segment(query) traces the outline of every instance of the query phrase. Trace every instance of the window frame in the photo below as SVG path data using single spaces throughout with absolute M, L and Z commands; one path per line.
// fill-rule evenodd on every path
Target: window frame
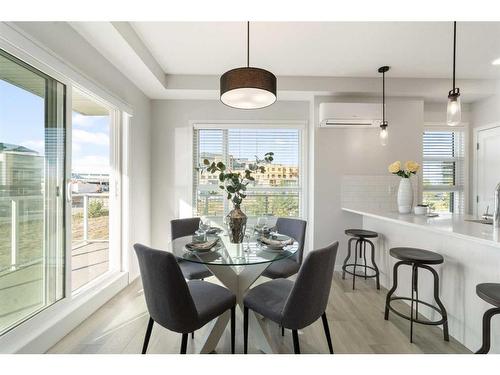
M 295 129 L 299 130 L 299 171 L 301 171 L 298 188 L 293 188 L 294 191 L 298 189 L 299 193 L 299 213 L 298 218 L 307 219 L 308 209 L 308 203 L 307 199 L 308 193 L 308 172 L 307 168 L 308 162 L 307 146 L 308 142 L 307 125 L 307 121 L 293 120 L 218 120 L 214 121 L 200 120 L 192 120 L 190 123 L 190 139 L 194 140 L 194 131 L 200 129 L 219 129 L 224 130 L 233 128 L 240 129 L 265 128 L 284 129 Z M 191 168 L 191 181 L 188 192 L 191 199 L 192 214 L 196 213 L 196 202 L 194 198 L 194 182 L 195 174 L 194 159 L 195 155 L 194 142 L 190 142 L 193 148 L 191 151 L 192 159 L 190 164 Z
M 425 160 L 423 153 L 423 136 L 426 131 L 442 132 L 459 131 L 463 133 L 464 146 L 463 167 L 463 187 L 462 191 L 463 195 L 463 206 L 461 212 L 457 212 L 463 214 L 468 213 L 469 207 L 469 131 L 469 122 L 462 122 L 460 125 L 451 127 L 442 122 L 425 122 L 422 134 L 421 143 L 422 141 L 422 170 L 423 168 L 423 164 Z M 422 171 L 421 186 L 421 195 L 423 199 L 424 192 L 441 192 L 448 191 L 452 192 L 457 190 L 424 189 L 423 172 Z M 456 211 L 451 213 L 457 213 Z

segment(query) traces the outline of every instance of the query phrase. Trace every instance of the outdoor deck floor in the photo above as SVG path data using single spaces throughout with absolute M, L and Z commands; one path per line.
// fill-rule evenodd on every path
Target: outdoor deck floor
M 0 327 L 10 326 L 18 321 L 20 317 L 24 317 L 33 313 L 44 307 L 44 266 L 40 263 L 36 263 L 5 274 L 0 277 Z M 74 291 L 105 272 L 106 272 L 109 266 L 109 244 L 106 242 L 90 243 L 74 247 L 72 251 L 72 290 Z

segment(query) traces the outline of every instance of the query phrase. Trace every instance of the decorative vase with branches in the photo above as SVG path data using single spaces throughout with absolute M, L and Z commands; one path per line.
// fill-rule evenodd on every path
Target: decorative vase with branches
M 274 152 L 269 152 L 265 154 L 263 160 L 255 155 L 255 162 L 247 165 L 244 172 L 234 171 L 227 167 L 222 161 L 216 162 L 211 162 L 207 159 L 203 159 L 203 166 L 200 168 L 202 173 L 205 171 L 212 174 L 218 174 L 219 188 L 224 191 L 227 199 L 231 201 L 234 207 L 227 216 L 229 237 L 231 242 L 236 243 L 242 243 L 245 233 L 247 220 L 247 216 L 241 211 L 240 207 L 243 201 L 247 196 L 246 191 L 249 184 L 255 182 L 255 177 L 251 175 L 258 172 L 265 173 L 266 165 L 271 163 L 274 158 Z

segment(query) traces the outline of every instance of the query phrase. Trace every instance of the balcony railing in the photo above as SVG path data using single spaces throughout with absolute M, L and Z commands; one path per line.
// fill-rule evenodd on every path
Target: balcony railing
M 20 261 L 19 253 L 20 245 L 20 224 L 26 224 L 34 226 L 30 230 L 31 239 L 36 241 L 37 233 L 35 233 L 37 223 L 43 223 L 43 196 L 39 195 L 33 196 L 22 196 L 0 197 L 0 217 L 1 235 L 3 243 L 7 243 L 10 238 L 10 249 L 8 249 L 9 245 L 5 246 L 4 250 L 10 254 L 10 261 L 6 262 L 4 258 L 0 263 L 0 272 L 7 270 L 11 271 L 41 262 L 41 257 L 32 258 L 28 261 Z
M 89 237 L 89 205 L 91 198 L 97 199 L 102 202 L 105 210 L 109 210 L 108 201 L 109 203 L 109 193 L 72 193 L 72 207 L 74 211 L 77 211 L 79 204 L 82 204 L 83 232 L 82 240 L 78 242 L 73 239 L 73 248 L 80 247 L 84 244 L 109 242 L 109 237 L 100 239 L 92 238 Z M 75 214 L 73 211 L 72 215 L 73 217 Z
M 7 271 L 13 271 L 42 262 L 43 233 L 44 211 L 44 197 L 40 195 L 29 196 L 0 197 L 0 238 L 4 241 L 0 253 L 7 255 L 0 260 L 0 273 Z M 92 199 L 102 202 L 103 211 L 109 210 L 109 193 L 72 193 L 72 216 L 81 214 L 83 224 L 82 237 L 72 241 L 72 249 L 79 248 L 85 245 L 95 243 L 109 243 L 109 236 L 106 229 L 104 238 L 92 238 L 89 222 L 89 213 L 90 203 Z M 21 260 L 21 250 L 33 252 L 33 256 L 27 255 Z M 25 235 L 21 237 L 21 230 L 29 234 L 29 238 Z M 29 244 L 21 244 L 21 241 L 29 241 Z M 41 248 L 36 255 L 36 247 Z M 22 229 L 21 225 L 29 226 Z M 10 247 L 8 243 L 10 238 Z

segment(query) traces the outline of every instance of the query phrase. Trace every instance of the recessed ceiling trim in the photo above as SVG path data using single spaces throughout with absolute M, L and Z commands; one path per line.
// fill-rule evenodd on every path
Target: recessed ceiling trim
M 166 87 L 166 75 L 159 63 L 155 59 L 149 50 L 144 44 L 143 42 L 132 27 L 129 22 L 110 22 L 113 26 L 148 68 L 151 72 L 158 80 L 162 85 L 162 86 Z

